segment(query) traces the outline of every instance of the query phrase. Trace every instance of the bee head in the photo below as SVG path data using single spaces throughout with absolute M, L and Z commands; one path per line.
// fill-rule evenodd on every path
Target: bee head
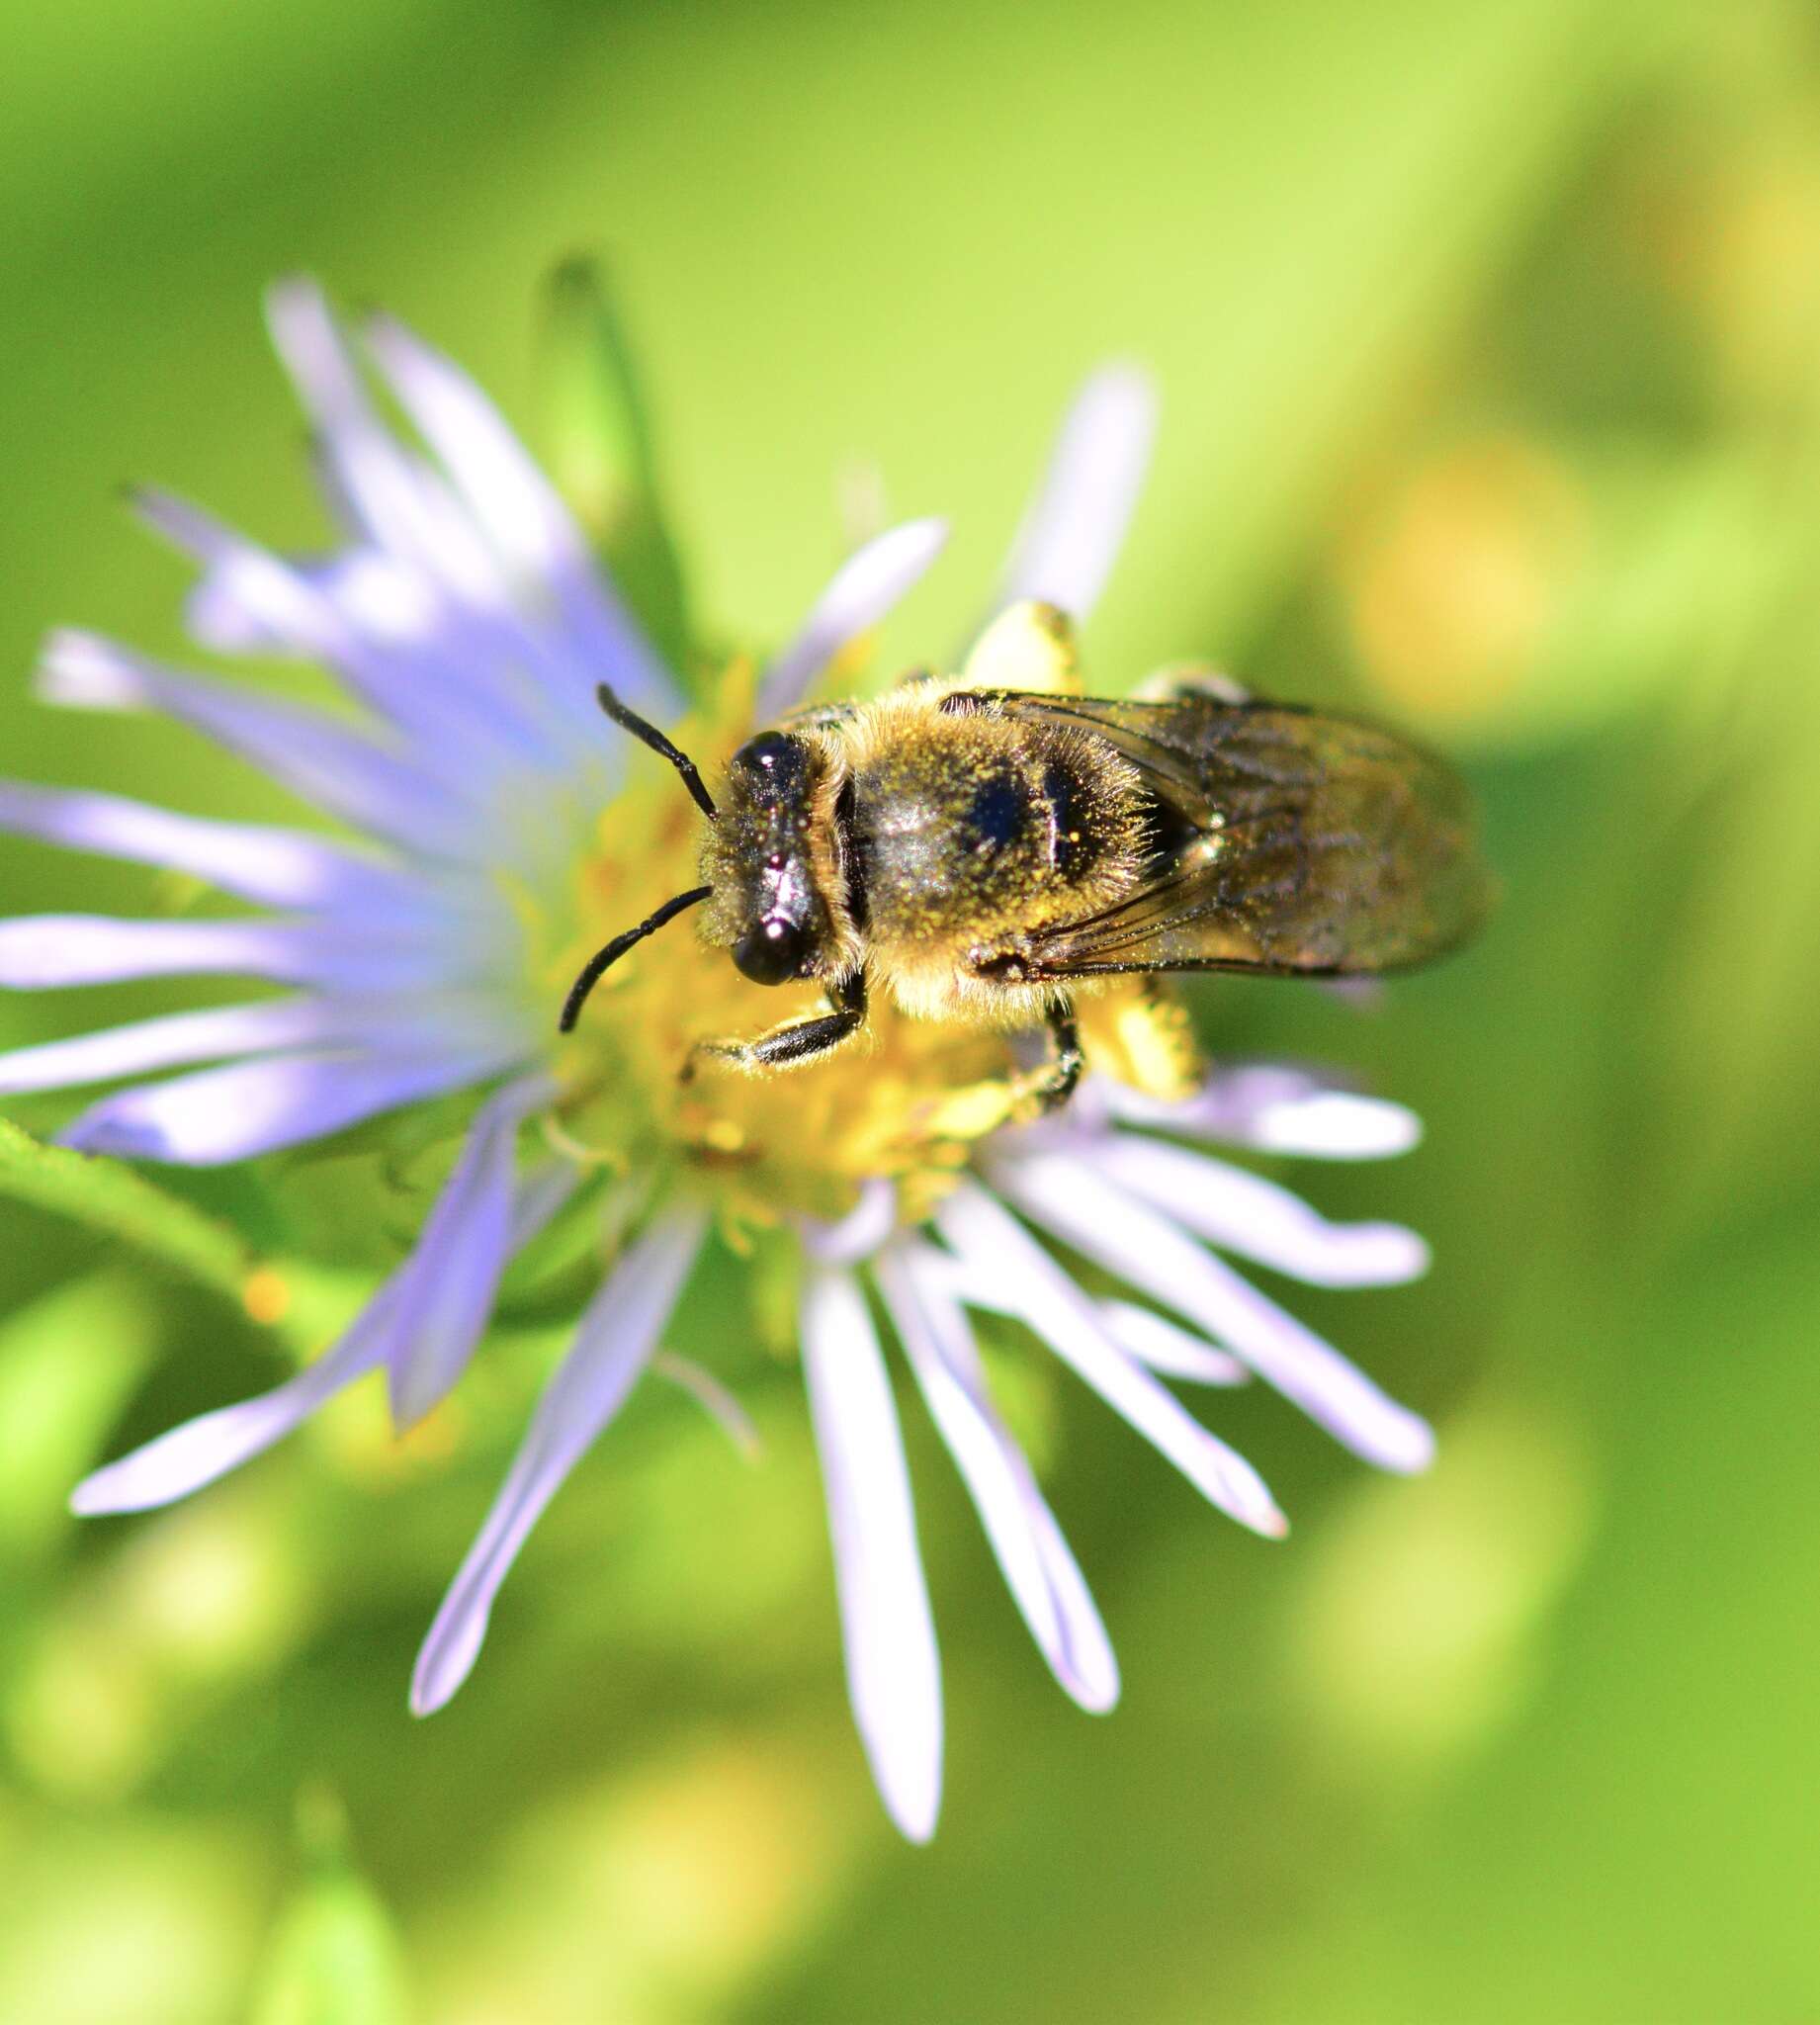
M 774 729 L 754 737 L 734 753 L 723 800 L 703 841 L 702 877 L 714 889 L 705 927 L 709 940 L 729 946 L 737 968 L 753 983 L 775 985 L 820 974 L 834 935 L 829 913 L 816 876 L 814 840 L 818 795 L 825 763 L 818 748 L 802 737 Z
M 754 982 L 772 985 L 821 973 L 833 940 L 828 911 L 818 894 L 812 868 L 813 796 L 824 762 L 811 743 L 782 732 L 763 733 L 738 749 L 732 762 L 727 806 L 717 806 L 693 761 L 657 728 L 625 704 L 609 685 L 599 684 L 596 695 L 606 716 L 672 765 L 709 823 L 700 858 L 705 883 L 675 896 L 594 953 L 571 986 L 559 1017 L 559 1031 L 571 1031 L 600 977 L 638 944 L 688 909 L 710 901 L 706 939 L 731 948 L 737 968 Z

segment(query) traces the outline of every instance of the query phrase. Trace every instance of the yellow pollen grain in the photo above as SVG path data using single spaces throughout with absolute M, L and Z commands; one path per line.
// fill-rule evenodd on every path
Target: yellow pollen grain
M 291 1309 L 293 1296 L 291 1287 L 281 1274 L 270 1268 L 259 1268 L 250 1273 L 242 1283 L 240 1295 L 244 1310 L 255 1323 L 267 1326 L 281 1322 Z

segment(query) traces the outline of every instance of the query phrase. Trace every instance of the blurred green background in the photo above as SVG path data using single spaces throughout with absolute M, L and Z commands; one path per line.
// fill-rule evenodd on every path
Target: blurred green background
M 169 728 L 42 712 L 24 694 L 43 631 L 74 621 L 174 653 L 183 571 L 114 510 L 121 480 L 155 476 L 278 542 L 320 539 L 293 410 L 258 324 L 262 284 L 298 267 L 405 314 L 536 429 L 534 299 L 559 256 L 605 248 L 640 338 L 697 598 L 730 638 L 778 638 L 841 552 L 841 475 L 877 467 L 895 511 L 953 514 L 951 555 L 891 627 L 890 654 L 938 652 L 973 616 L 1062 401 L 1090 362 L 1120 352 L 1154 367 L 1167 403 L 1155 479 L 1087 650 L 1107 689 L 1168 659 L 1213 654 L 1262 691 L 1381 709 L 1457 751 L 1481 788 L 1507 903 L 1478 949 L 1363 1012 L 1317 994 L 1231 984 L 1197 1000 L 1218 1044 L 1343 1062 L 1426 1115 L 1427 1145 L 1393 1168 L 1284 1171 L 1330 1213 L 1399 1216 L 1436 1245 L 1426 1284 L 1292 1303 L 1441 1429 L 1441 1461 L 1422 1482 L 1378 1480 L 1259 1389 L 1206 1409 L 1266 1473 L 1297 1530 L 1273 1549 L 1221 1523 L 1106 1413 L 1061 1385 L 1038 1401 L 1048 1481 L 1121 1651 L 1125 1703 L 1097 1723 L 1055 1692 L 1012 1615 L 945 1455 L 907 1414 L 949 1697 L 947 1803 L 932 1850 L 901 1846 L 873 1799 L 844 1706 L 823 1516 L 795 1374 L 740 1352 L 717 1361 L 755 1404 L 768 1457 L 747 1471 L 685 1404 L 642 1399 L 558 1502 L 510 1582 L 474 1682 L 431 1723 L 403 1712 L 412 1651 L 511 1449 L 535 1378 L 524 1358 L 486 1362 L 427 1434 L 394 1451 L 364 1393 L 246 1473 L 168 1515 L 76 1527 L 59 1501 L 85 1467 L 177 1418 L 272 1381 L 274 1349 L 222 1302 L 62 1219 L 5 1203 L 0 1339 L 0 2017 L 32 2021 L 884 2021 L 1809 2020 L 1820 2016 L 1813 1612 L 1820 1255 L 1820 19 L 1785 0 L 1679 8 L 1611 0 L 1343 0 L 645 8 L 467 0 L 100 0 L 9 16 L 0 144 L 3 768 L 231 814 L 271 813 L 257 782 Z M 4 911 L 155 906 L 148 874 L 7 842 Z M 199 996 L 176 987 L 0 1002 L 7 1045 Z

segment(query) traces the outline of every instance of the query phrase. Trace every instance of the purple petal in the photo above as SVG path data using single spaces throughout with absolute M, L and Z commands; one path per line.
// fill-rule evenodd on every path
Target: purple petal
M 171 1503 L 214 1481 L 278 1443 L 334 1394 L 382 1362 L 390 1289 L 384 1286 L 338 1344 L 289 1381 L 266 1393 L 203 1415 L 173 1429 L 87 1477 L 71 1494 L 70 1509 L 81 1517 L 143 1510 Z
M 367 704 L 395 716 L 400 701 L 409 715 L 409 700 L 398 698 L 392 670 L 372 652 L 367 641 L 345 624 L 335 604 L 321 595 L 319 585 L 279 556 L 229 528 L 198 506 L 158 488 L 144 488 L 134 493 L 134 505 L 150 526 L 199 564 L 213 579 L 217 596 L 237 606 L 252 624 L 299 655 L 340 671 Z
M 332 1395 L 385 1361 L 395 1299 L 395 1275 L 376 1294 L 335 1347 L 290 1380 L 267 1393 L 207 1414 L 170 1431 L 86 1478 L 71 1495 L 71 1510 L 83 1516 L 141 1510 L 170 1503 L 213 1481 L 260 1453 L 290 1433 Z M 530 1241 L 573 1190 L 574 1173 L 563 1164 L 564 1189 L 551 1186 L 557 1178 L 547 1166 L 528 1177 L 519 1189 L 512 1238 L 514 1251 Z
M 747 1461 L 756 1460 L 762 1445 L 755 1424 L 736 1395 L 701 1364 L 671 1352 L 661 1351 L 654 1356 L 650 1366 L 652 1375 L 661 1377 L 689 1395 L 715 1422 Z
M 175 1014 L 0 1054 L 0 1093 L 13 1094 L 60 1089 L 147 1074 L 174 1066 L 313 1043 L 342 1034 L 341 1009 L 335 1000 L 309 998 L 283 1000 Z
M 1338 1088 L 1303 1069 L 1271 1064 L 1254 1064 L 1217 1071 L 1199 1093 L 1181 1102 L 1164 1101 L 1103 1078 L 1095 1086 L 1114 1114 L 1128 1122 L 1266 1151 L 1340 1160 L 1374 1159 L 1402 1154 L 1421 1141 L 1421 1121 L 1404 1106 Z
M 1046 1229 L 1095 1263 L 1205 1329 L 1354 1452 L 1385 1468 L 1408 1471 L 1424 1468 L 1432 1456 L 1433 1437 L 1426 1422 L 1392 1400 L 1319 1337 L 1260 1293 L 1169 1219 L 1108 1184 L 1088 1162 L 1051 1155 L 993 1163 L 993 1184 Z
M 964 1477 L 1013 1599 L 1061 1686 L 1082 1708 L 1099 1714 L 1115 1706 L 1120 1688 L 1116 1661 L 1091 1596 L 1025 1459 L 992 1404 L 971 1332 L 930 1247 L 908 1244 L 890 1247 L 875 1261 L 875 1275 L 933 1419 Z
M 267 321 L 274 342 L 309 415 L 323 457 L 331 467 L 329 481 L 336 500 L 353 520 L 356 531 L 376 548 L 431 566 L 446 552 L 453 531 L 434 496 L 436 483 L 413 460 L 378 416 L 345 334 L 318 285 L 304 277 L 276 284 L 267 296 Z M 470 534 L 455 558 L 468 571 L 491 569 L 484 547 Z
M 344 995 L 299 997 L 173 1014 L 0 1054 L 0 1093 L 39 1092 L 141 1076 L 176 1066 L 294 1048 L 358 1045 L 393 1054 L 463 1046 L 511 1046 L 517 1029 L 498 1007 L 473 996 L 439 992 L 365 997 Z
M 754 721 L 763 724 L 795 707 L 823 668 L 845 644 L 878 623 L 927 571 L 947 540 L 947 524 L 939 519 L 923 519 L 897 526 L 869 542 L 844 563 L 816 603 L 798 636 L 772 660 L 761 682 L 754 712 Z
M 872 1255 L 891 1235 L 896 1222 L 897 1196 L 891 1182 L 876 1176 L 862 1185 L 857 1202 L 847 1215 L 830 1224 L 808 1218 L 802 1219 L 802 1240 L 806 1253 L 823 1265 L 836 1266 L 853 1265 Z
M 527 1168 L 519 1180 L 514 1204 L 510 1247 L 514 1256 L 529 1244 L 575 1193 L 582 1178 L 579 1170 L 565 1156 L 548 1155 Z
M 1288 1190 L 1262 1179 L 1183 1148 L 1125 1134 L 1101 1136 L 1091 1155 L 1098 1172 L 1208 1241 L 1315 1285 L 1344 1287 L 1399 1284 L 1420 1277 L 1430 1263 L 1428 1247 L 1414 1231 L 1386 1222 L 1332 1225 Z
M 368 1117 L 484 1080 L 511 1065 L 518 1051 L 498 1048 L 446 1052 L 425 1049 L 402 1055 L 356 1050 L 299 1053 L 238 1063 L 118 1093 L 90 1107 L 59 1135 L 59 1143 L 81 1151 L 204 1166 L 226 1164 L 332 1134 Z
M 273 290 L 267 306 L 272 332 L 316 429 L 318 478 L 358 547 L 303 570 L 359 630 L 392 647 L 412 649 L 433 667 L 436 679 L 461 689 L 476 706 L 503 716 L 511 742 L 535 760 L 572 759 L 578 732 L 584 748 L 607 747 L 592 685 L 598 674 L 578 643 L 520 608 L 499 558 L 438 472 L 392 435 L 368 398 L 358 365 L 318 288 L 295 280 Z M 248 620 L 206 579 L 192 602 L 192 623 L 208 637 L 241 641 Z
M 687 1207 L 668 1211 L 623 1258 L 581 1318 L 573 1348 L 546 1389 L 524 1442 L 476 1542 L 454 1580 L 420 1650 L 411 1685 L 410 1709 L 421 1717 L 443 1706 L 463 1684 L 478 1655 L 495 1596 L 532 1527 L 573 1466 L 619 1408 L 654 1349 L 699 1248 L 705 1224 L 703 1212 Z
M 1108 1339 L 1139 1364 L 1166 1376 L 1213 1386 L 1231 1386 L 1249 1382 L 1253 1374 L 1250 1367 L 1223 1350 L 1146 1307 L 1116 1300 L 1099 1300 L 1094 1307 Z M 925 1263 L 927 1277 L 943 1276 L 952 1295 L 972 1307 L 1014 1316 L 1021 1311 L 990 1259 L 974 1262 L 944 1253 L 930 1253 Z
M 571 664 L 559 667 L 556 681 L 544 680 L 552 656 L 505 609 L 474 605 L 472 581 L 463 595 L 380 551 L 359 548 L 332 557 L 289 562 L 287 567 L 392 669 L 401 694 L 385 706 L 443 764 L 443 774 L 468 768 L 488 776 L 528 765 L 542 772 L 566 772 L 575 755 L 574 731 L 584 730 L 583 748 L 602 743 L 596 721 L 557 707 L 580 686 L 581 676 Z M 269 612 L 245 607 L 231 568 L 206 571 L 186 600 L 186 626 L 197 642 L 219 653 L 306 658 L 312 650 L 277 629 Z M 452 725 L 465 733 L 459 751 L 444 751 Z
M 520 578 L 547 588 L 558 610 L 602 674 L 639 710 L 663 717 L 676 709 L 675 686 L 651 648 L 594 567 L 585 543 L 555 489 L 486 397 L 452 364 L 393 318 L 373 317 L 364 332 L 370 352 L 401 405 L 445 469 L 469 511 Z
M 1025 514 L 1003 573 L 995 610 L 1025 598 L 1044 600 L 1083 620 L 1091 612 L 1119 551 L 1144 480 L 1156 424 L 1156 395 L 1149 377 L 1130 365 L 1103 366 L 1084 384 L 1066 416 L 1044 478 Z
M 109 795 L 0 782 L 0 830 L 78 849 L 164 867 L 195 876 L 246 899 L 272 907 L 307 909 L 356 904 L 381 895 L 391 897 L 412 891 L 411 878 L 332 841 L 300 832 L 195 818 Z
M 237 608 L 247 629 L 292 653 L 335 669 L 360 701 L 400 728 L 422 766 L 460 796 L 469 782 L 484 782 L 515 761 L 532 755 L 520 723 L 490 679 L 476 680 L 473 662 L 435 653 L 421 620 L 426 609 L 422 588 L 394 564 L 380 563 L 350 576 L 303 570 L 220 523 L 200 508 L 159 490 L 145 490 L 135 497 L 142 516 L 203 567 L 214 609 Z
M 1145 1306 L 1117 1300 L 1100 1300 L 1095 1306 L 1108 1335 L 1126 1354 L 1160 1374 L 1190 1382 L 1225 1387 L 1248 1383 L 1253 1373 L 1244 1363 Z
M 178 975 L 231 975 L 351 990 L 418 987 L 440 983 L 454 967 L 458 954 L 430 937 L 406 938 L 395 934 L 368 933 L 337 920 L 153 920 L 65 915 L 21 917 L 0 922 L 0 986 L 15 990 L 42 990 Z
M 488 1322 L 501 1276 L 511 1255 L 517 1133 L 523 1118 L 555 1097 L 558 1085 L 550 1078 L 531 1076 L 497 1091 L 477 1114 L 454 1169 L 426 1222 L 413 1256 L 398 1277 L 388 1349 L 390 1403 L 395 1427 L 413 1425 L 438 1404 L 461 1375 Z
M 65 631 L 51 636 L 41 664 L 39 687 L 47 700 L 72 707 L 111 710 L 151 708 L 193 726 L 247 759 L 295 793 L 359 828 L 423 853 L 463 862 L 490 854 L 486 826 L 477 824 L 474 811 L 403 755 L 316 711 L 267 698 L 250 697 L 218 684 L 176 673 L 94 636 Z
M 938 1650 L 916 1540 L 912 1501 L 896 1409 L 876 1333 L 857 1284 L 844 1272 L 814 1267 L 806 1279 L 801 1325 L 806 1383 L 826 1495 L 850 1699 L 863 1745 L 886 1809 L 908 1839 L 925 1843 L 934 1832 L 941 1795 L 942 1717 Z
M 1149 1371 L 1126 1356 L 1107 1335 L 1093 1306 L 1058 1265 L 1000 1205 L 979 1188 L 969 1186 L 957 1190 L 938 1207 L 934 1220 L 948 1242 L 977 1269 L 991 1269 L 1017 1313 L 1077 1373 L 1223 1511 L 1265 1537 L 1282 1537 L 1288 1526 L 1260 1478 L 1245 1459 L 1198 1425 Z
M 403 643 L 419 641 L 437 622 L 437 600 L 427 583 L 373 549 L 355 549 L 327 557 L 292 560 L 289 565 L 319 599 L 360 616 L 363 631 Z M 268 613 L 246 606 L 231 569 L 206 569 L 185 600 L 185 625 L 195 642 L 217 653 L 310 659 L 310 650 L 274 626 Z

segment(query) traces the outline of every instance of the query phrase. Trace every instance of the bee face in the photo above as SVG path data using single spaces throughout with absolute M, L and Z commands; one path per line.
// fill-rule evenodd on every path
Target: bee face
M 777 985 L 818 974 L 832 931 L 828 909 L 819 881 L 815 840 L 824 762 L 818 748 L 802 737 L 774 729 L 752 739 L 736 752 L 730 766 L 726 795 L 704 843 L 703 872 L 715 891 L 706 928 L 711 939 L 729 945 L 736 967 L 754 984 Z

